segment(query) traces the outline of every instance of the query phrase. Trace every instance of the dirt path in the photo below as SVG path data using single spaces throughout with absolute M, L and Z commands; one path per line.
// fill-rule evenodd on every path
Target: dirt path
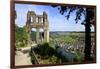
M 16 51 L 15 60 L 15 64 L 16 66 L 21 65 L 32 65 L 30 56 L 29 55 L 29 50 L 25 50 L 27 49 L 20 51 Z

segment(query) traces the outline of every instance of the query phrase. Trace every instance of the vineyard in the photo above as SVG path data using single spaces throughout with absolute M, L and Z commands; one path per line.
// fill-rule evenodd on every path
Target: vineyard
M 77 62 L 81 63 L 84 59 L 84 55 L 85 39 L 85 33 L 83 32 L 67 32 L 69 33 L 65 32 L 50 32 L 50 43 L 48 44 L 49 43 L 44 43 L 40 44 L 37 46 L 32 48 L 32 50 L 34 53 L 35 54 L 31 53 L 31 60 L 33 64 L 36 64 L 36 60 L 37 60 L 39 64 L 57 64 L 66 63 L 71 62 L 69 63 Z M 93 46 L 93 37 L 92 38 L 92 48 Z M 91 36 L 93 36 L 93 32 L 92 34 L 91 32 Z M 34 54 L 35 56 L 34 58 Z

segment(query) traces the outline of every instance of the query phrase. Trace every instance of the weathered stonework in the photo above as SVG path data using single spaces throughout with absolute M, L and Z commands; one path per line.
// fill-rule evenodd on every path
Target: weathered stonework
M 34 11 L 28 11 L 27 16 L 26 28 L 26 32 L 27 31 L 29 35 L 29 39 L 28 40 L 30 45 L 31 36 L 30 38 L 31 34 L 32 27 L 33 28 L 37 29 L 36 30 L 36 43 L 40 43 L 40 39 L 41 41 L 40 36 L 39 34 L 41 33 L 39 33 L 41 28 L 42 30 L 43 28 L 44 34 L 43 42 L 44 41 L 45 42 L 49 42 L 49 31 L 48 27 L 49 27 L 48 21 L 47 14 L 44 10 L 43 15 L 36 15 Z

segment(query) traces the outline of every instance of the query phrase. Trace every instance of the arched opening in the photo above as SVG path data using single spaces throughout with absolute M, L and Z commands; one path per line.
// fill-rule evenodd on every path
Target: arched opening
M 37 29 L 33 28 L 31 30 L 31 39 L 32 43 L 36 43 L 36 30 Z
M 31 37 L 30 35 L 31 39 L 32 44 L 33 43 L 37 43 L 40 42 L 38 43 L 42 43 L 44 40 L 44 29 L 40 28 L 41 29 L 32 28 L 31 31 Z M 38 41 L 38 42 L 37 42 L 37 41 Z
M 40 30 L 40 39 L 42 43 L 44 40 L 44 31 L 41 27 Z

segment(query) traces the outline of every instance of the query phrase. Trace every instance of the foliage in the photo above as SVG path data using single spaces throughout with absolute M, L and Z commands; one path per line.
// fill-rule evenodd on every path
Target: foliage
M 37 46 L 39 47 L 34 48 L 34 50 L 35 54 L 40 58 L 38 58 L 42 64 L 53 64 L 60 63 L 67 62 L 65 58 L 59 54 L 58 54 L 56 50 L 50 46 L 52 44 L 44 43 L 39 45 Z M 33 59 L 35 58 L 31 56 L 32 60 Z M 33 62 L 34 64 L 34 61 Z
M 74 60 L 77 62 L 82 62 L 83 61 L 83 57 L 82 53 L 78 52 L 76 52 L 76 55 Z
M 35 64 L 35 59 L 34 54 L 32 54 L 31 50 L 30 52 L 31 60 L 32 64 Z
M 24 47 L 28 44 L 27 43 L 28 36 L 25 30 L 25 27 L 18 27 L 15 23 L 15 43 L 17 48 L 22 47 Z
M 35 49 L 35 52 L 44 57 L 45 58 L 44 56 L 51 56 L 54 52 L 54 51 L 50 46 L 48 43 L 44 43 L 40 45 L 38 45 L 38 47 L 39 48 Z
M 88 9 L 89 9 L 90 16 L 88 17 L 90 17 L 90 21 L 89 21 L 91 25 L 94 25 L 94 8 L 91 7 L 91 8 L 82 7 L 73 5 L 65 6 L 52 5 L 52 7 L 57 7 L 59 11 L 60 14 L 65 15 L 66 18 L 69 19 L 71 15 L 71 13 L 76 12 L 76 15 L 75 20 L 77 24 L 79 20 L 80 21 L 82 18 L 83 15 L 84 19 L 81 23 L 81 24 L 85 25 L 86 23 L 87 8 Z
M 91 58 L 91 34 L 90 36 L 91 28 L 89 28 L 93 25 L 94 27 L 95 17 L 95 10 L 97 10 L 93 7 L 82 7 L 75 5 L 64 6 L 66 5 L 62 6 L 61 5 L 58 9 L 60 13 L 60 14 L 65 15 L 65 16 L 68 20 L 72 12 L 76 12 L 76 15 L 75 20 L 77 24 L 79 20 L 80 21 L 82 16 L 84 16 L 84 20 L 80 23 L 83 25 L 85 25 L 85 50 L 84 48 L 85 58 L 84 56 L 85 61 L 92 61 L 90 60 Z M 51 5 L 54 7 L 58 7 L 58 5 Z M 67 12 L 69 14 L 64 14 Z

